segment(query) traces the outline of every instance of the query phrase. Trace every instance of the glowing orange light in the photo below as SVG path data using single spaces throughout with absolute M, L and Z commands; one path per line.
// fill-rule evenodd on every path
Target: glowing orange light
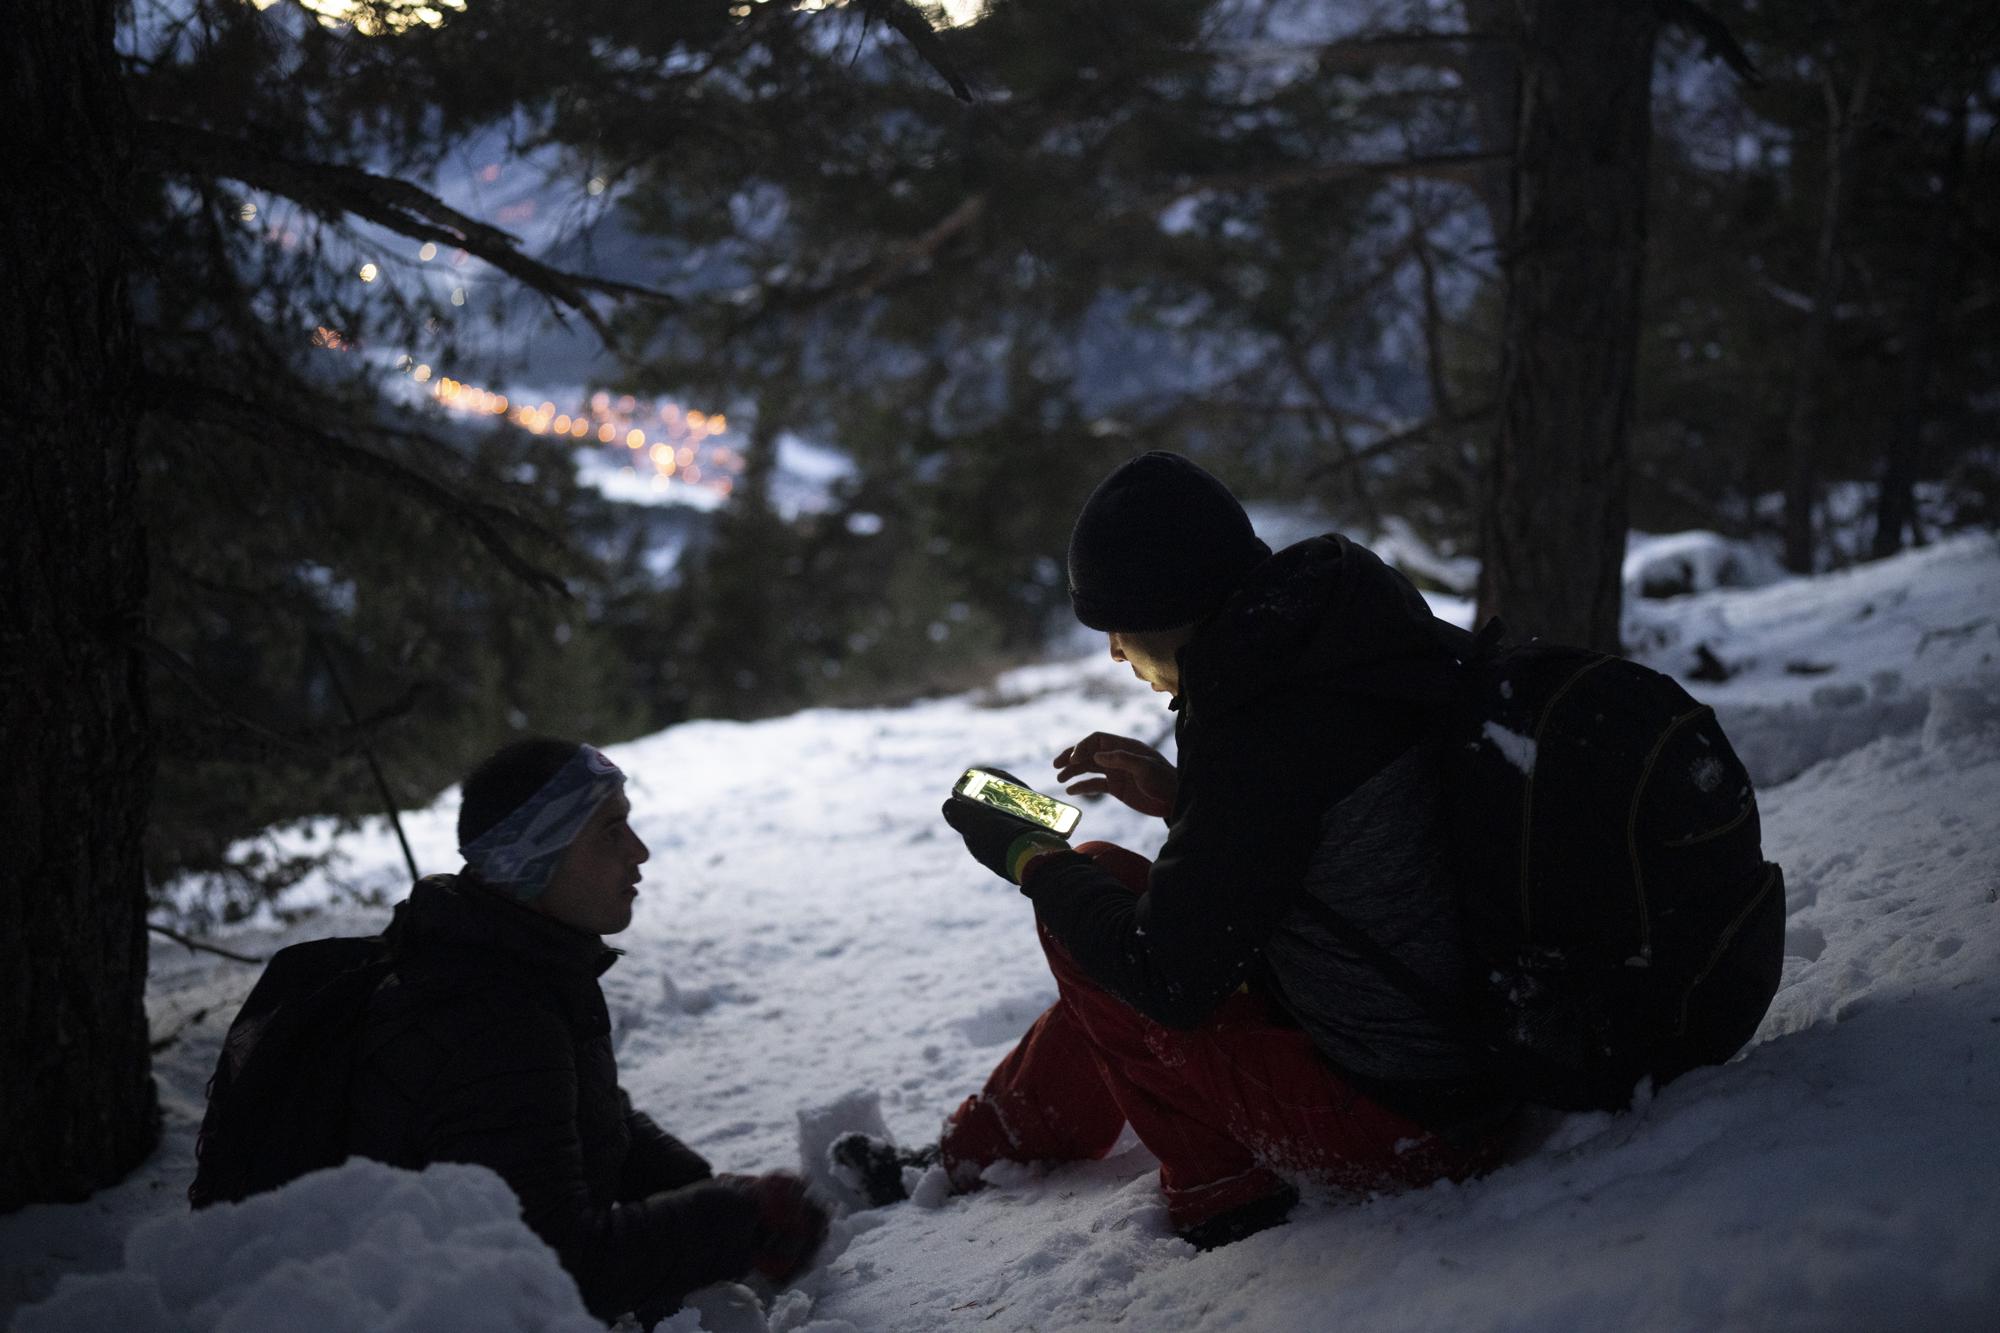
M 589 433 L 589 423 L 582 415 L 573 419 L 571 431 L 572 435 L 577 438 L 582 438 Z
M 607 422 L 600 426 L 598 433 L 598 437 L 601 442 L 610 443 L 615 439 L 616 429 L 614 425 Z
M 703 430 L 707 419 L 706 415 L 699 410 L 687 411 L 686 418 L 687 424 L 690 430 L 695 431 Z
M 655 464 L 668 469 L 672 468 L 673 454 L 671 447 L 663 443 L 657 443 L 648 452 L 649 456 Z
M 556 434 L 568 434 L 571 426 L 571 419 L 566 413 L 556 416 L 553 427 Z

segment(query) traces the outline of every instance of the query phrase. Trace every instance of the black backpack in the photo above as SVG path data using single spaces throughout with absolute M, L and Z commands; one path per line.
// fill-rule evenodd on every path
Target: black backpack
M 208 1103 L 196 1144 L 197 1170 L 187 1196 L 195 1209 L 276 1188 L 308 1172 L 340 1163 L 347 1157 L 348 1097 L 358 1035 L 369 999 L 393 968 L 390 944 L 383 936 L 326 938 L 289 946 L 273 956 L 230 1027 L 207 1091 Z
M 1614 655 L 1538 642 L 1505 648 L 1497 620 L 1474 639 L 1459 632 L 1462 669 L 1437 730 L 1385 776 L 1421 785 L 1386 804 L 1368 787 L 1351 798 L 1366 815 L 1328 814 L 1329 837 L 1353 836 L 1353 818 L 1409 823 L 1387 842 L 1403 859 L 1382 874 L 1434 878 L 1445 885 L 1465 957 L 1465 972 L 1425 975 L 1339 910 L 1340 882 L 1308 889 L 1309 916 L 1451 1034 L 1475 1050 L 1491 1079 L 1521 1100 L 1564 1109 L 1622 1109 L 1646 1076 L 1662 1084 L 1696 1066 L 1724 1062 L 1752 1037 L 1775 992 L 1782 962 L 1784 895 L 1781 869 L 1763 860 L 1753 785 L 1713 715 L 1669 677 Z M 1442 856 L 1413 845 L 1442 842 Z
M 1726 1060 L 1752 1037 L 1777 987 L 1782 958 L 1784 899 L 1782 871 L 1763 859 L 1754 786 L 1712 712 L 1664 674 L 1610 654 L 1537 642 L 1505 649 L 1491 626 L 1466 660 L 1467 687 L 1443 761 L 1444 801 L 1464 933 L 1474 966 L 1471 1034 L 1516 1091 L 1530 1100 L 1567 1109 L 1621 1109 L 1642 1077 L 1664 1083 L 1689 1069 Z

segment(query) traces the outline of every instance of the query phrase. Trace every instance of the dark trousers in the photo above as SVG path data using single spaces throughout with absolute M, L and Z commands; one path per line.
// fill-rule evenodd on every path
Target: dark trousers
M 946 1165 L 959 1180 L 996 1161 L 1067 1161 L 1100 1158 L 1112 1148 L 1127 1123 L 1161 1162 L 1161 1181 L 1173 1226 L 1182 1230 L 1283 1189 L 1286 1176 L 1340 1191 L 1369 1192 L 1461 1178 L 1492 1164 L 1490 1152 L 1453 1146 L 1359 1093 L 1329 1068 L 1302 1031 L 1286 1022 L 1266 998 L 1245 989 L 1229 997 L 1212 1017 L 1191 1032 L 1164 1028 L 1094 984 L 1039 922 L 1037 929 L 1060 995 L 991 1074 L 981 1092 L 967 1099 L 949 1118 L 941 1145 Z M 1150 861 L 1111 843 L 1088 843 L 1078 847 L 1135 893 L 1145 893 Z

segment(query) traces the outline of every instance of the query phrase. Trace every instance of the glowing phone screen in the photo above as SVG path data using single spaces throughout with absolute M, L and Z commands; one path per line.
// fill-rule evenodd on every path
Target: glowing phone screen
M 1079 808 L 975 768 L 967 770 L 954 789 L 954 794 L 966 797 L 1029 820 L 1065 835 L 1075 827 L 1082 815 Z

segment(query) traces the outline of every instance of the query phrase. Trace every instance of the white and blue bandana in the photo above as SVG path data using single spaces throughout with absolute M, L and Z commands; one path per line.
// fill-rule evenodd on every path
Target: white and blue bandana
M 529 799 L 459 851 L 463 859 L 483 882 L 524 902 L 536 899 L 545 891 L 564 853 L 591 815 L 625 785 L 625 774 L 597 748 L 585 744 Z

